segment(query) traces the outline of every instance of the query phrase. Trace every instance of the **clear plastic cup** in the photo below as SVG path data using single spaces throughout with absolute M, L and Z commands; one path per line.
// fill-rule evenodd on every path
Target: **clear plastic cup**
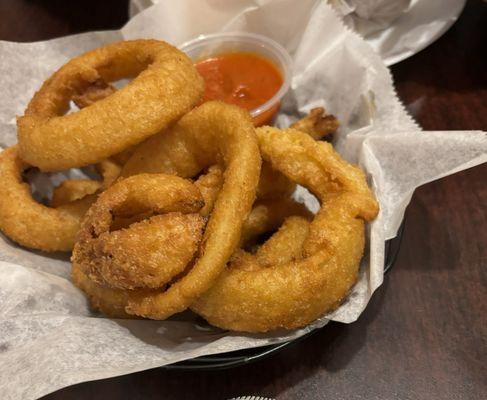
M 179 48 L 189 56 L 192 60 L 196 62 L 225 53 L 236 52 L 247 52 L 259 55 L 273 63 L 281 73 L 283 80 L 282 85 L 272 98 L 258 107 L 250 111 L 254 124 L 258 126 L 271 121 L 279 108 L 281 100 L 289 89 L 292 73 L 292 61 L 290 56 L 282 46 L 270 38 L 256 34 L 241 32 L 225 32 L 212 34 L 200 35 L 195 39 L 181 45 Z

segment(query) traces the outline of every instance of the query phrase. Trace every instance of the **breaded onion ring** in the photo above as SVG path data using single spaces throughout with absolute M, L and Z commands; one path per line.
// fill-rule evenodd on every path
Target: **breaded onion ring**
M 125 311 L 131 314 L 156 319 L 164 319 L 177 312 L 182 311 L 213 284 L 238 244 L 244 222 L 251 209 L 255 196 L 259 177 L 261 161 L 255 131 L 248 113 L 237 107 L 218 102 L 208 102 L 188 113 L 168 131 L 149 139 L 139 146 L 124 168 L 122 176 L 135 175 L 114 185 L 139 177 L 138 172 L 161 172 L 161 167 L 151 156 L 157 156 L 157 161 L 162 160 L 165 172 L 187 178 L 194 177 L 204 170 L 214 165 L 224 166 L 223 182 L 214 202 L 213 209 L 203 236 L 203 240 L 193 266 L 179 279 L 170 285 L 168 289 L 149 295 L 131 293 Z M 78 259 L 78 243 L 73 254 L 73 261 L 85 272 L 84 260 Z M 90 217 L 97 206 L 98 201 L 87 215 L 87 221 L 91 224 L 98 220 Z M 84 245 L 86 232 L 80 235 L 79 247 Z M 89 270 L 87 274 L 89 278 L 97 279 L 95 271 Z M 219 180 L 218 171 L 214 171 L 213 179 Z M 109 277 L 108 270 L 103 277 L 105 283 Z M 156 190 L 165 191 L 164 186 L 158 185 Z M 141 189 L 134 186 L 134 191 L 144 193 Z M 91 228 L 87 228 L 82 230 L 89 233 Z M 210 186 L 214 185 L 209 183 L 209 190 L 214 193 Z M 201 188 L 205 182 L 200 182 Z
M 203 197 L 205 203 L 204 207 L 200 211 L 201 216 L 209 216 L 214 206 L 217 197 L 222 187 L 224 179 L 223 175 L 224 171 L 222 167 L 218 165 L 214 165 L 209 168 L 207 173 L 201 176 L 195 181 L 195 185 L 200 191 Z
M 111 159 L 107 159 L 95 165 L 95 169 L 102 176 L 102 181 L 90 179 L 68 179 L 64 181 L 58 186 L 53 189 L 53 195 L 50 204 L 51 207 L 56 207 L 75 201 L 82 199 L 87 196 L 100 192 L 110 186 L 118 177 L 122 167 Z
M 200 192 L 190 181 L 174 176 L 159 174 L 140 174 L 116 183 L 100 195 L 96 203 L 89 209 L 83 222 L 73 252 L 72 259 L 90 279 L 96 283 L 119 289 L 158 288 L 169 282 L 173 277 L 182 272 L 193 257 L 200 242 L 205 221 L 198 213 L 204 203 Z M 150 218 L 132 224 L 124 229 L 111 231 L 115 217 L 132 217 L 140 214 L 146 215 Z
M 99 310 L 106 315 L 113 318 L 134 318 L 125 312 L 126 305 L 131 294 L 135 293 L 139 293 L 139 295 L 150 294 L 152 291 L 144 289 L 132 290 L 113 289 L 96 283 L 87 276 L 82 270 L 79 265 L 74 262 L 73 261 L 71 273 L 73 283 L 84 292 L 89 297 L 91 305 L 95 310 Z
M 49 78 L 31 100 L 23 117 L 18 118 L 19 154 L 24 161 L 45 171 L 52 171 L 94 164 L 122 151 L 169 126 L 198 103 L 203 92 L 203 81 L 196 71 L 190 59 L 183 53 L 165 42 L 153 40 L 136 40 L 119 42 L 98 48 L 72 59 Z M 65 115 L 69 107 L 70 100 L 77 95 L 85 93 L 90 86 L 98 87 L 100 81 L 108 82 L 135 76 L 134 80 L 116 92 L 106 91 L 81 105 L 89 105 L 77 112 Z M 98 99 L 109 93 L 108 97 Z
M 65 204 L 82 199 L 86 196 L 94 194 L 101 186 L 101 182 L 89 179 L 67 179 L 58 186 L 54 188 L 52 199 L 50 203 L 50 207 L 58 207 Z
M 313 215 L 304 205 L 289 198 L 282 198 L 280 199 L 274 199 L 260 200 L 255 203 L 252 210 L 244 224 L 240 242 L 240 247 L 251 245 L 253 241 L 263 234 L 274 231 L 279 228 L 285 219 L 292 216 L 299 216 L 310 221 Z
M 287 239 L 290 234 L 302 247 L 285 254 L 282 240 L 278 237 L 274 243 L 265 244 L 258 255 L 244 254 L 234 268 L 232 261 L 219 277 L 213 286 L 192 304 L 191 309 L 215 326 L 238 331 L 261 332 L 282 328 L 290 329 L 304 326 L 338 306 L 356 280 L 359 263 L 364 250 L 364 222 L 373 219 L 378 211 L 378 205 L 366 182 L 363 172 L 358 168 L 347 163 L 335 152 L 329 143 L 317 142 L 304 133 L 290 129 L 282 131 L 275 128 L 266 127 L 257 130 L 262 158 L 293 181 L 304 186 L 317 196 L 321 203 L 321 208 L 307 229 L 305 219 L 295 223 L 291 228 L 285 226 L 277 233 Z
M 101 189 L 105 189 L 111 185 L 119 176 L 122 169 L 122 165 L 114 161 L 112 157 L 111 158 L 104 160 L 99 163 L 95 165 L 95 170 L 101 175 L 102 179 L 101 185 Z
M 198 168 L 191 150 L 184 141 L 167 136 L 162 133 L 153 138 L 150 145 L 142 144 L 138 146 L 136 155 L 125 160 L 125 164 L 121 173 L 122 178 L 139 173 L 157 173 L 174 174 L 184 177 L 192 177 Z M 256 196 L 260 199 L 278 199 L 289 196 L 295 191 L 296 185 L 282 174 L 272 168 L 269 163 L 263 162 Z M 334 117 L 326 114 L 324 108 L 316 108 L 311 110 L 310 114 L 295 122 L 293 126 L 297 126 L 304 132 L 315 138 L 329 134 L 334 125 L 335 129 L 338 123 Z M 205 178 L 206 182 L 211 179 L 212 191 L 219 192 L 218 177 L 222 182 L 222 168 L 218 166 L 212 166 L 211 177 Z M 204 191 L 208 186 L 209 182 L 202 183 Z M 207 203 L 205 208 L 209 208 L 211 204 Z M 163 152 L 160 148 L 164 142 Z M 216 168 L 220 168 L 219 173 Z
M 76 235 L 80 225 L 80 219 L 94 200 L 95 196 L 86 196 L 82 199 L 54 208 L 44 206 L 33 199 L 29 185 L 23 181 L 22 172 L 29 167 L 18 157 L 16 145 L 3 151 L 0 155 L 0 229 L 3 233 L 16 242 L 27 247 L 47 251 L 70 251 L 73 247 Z

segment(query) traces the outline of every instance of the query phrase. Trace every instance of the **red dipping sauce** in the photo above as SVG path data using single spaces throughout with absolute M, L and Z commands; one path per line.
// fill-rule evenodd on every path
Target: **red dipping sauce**
M 205 80 L 205 89 L 203 101 L 218 100 L 238 106 L 251 111 L 266 103 L 279 91 L 284 81 L 281 72 L 271 61 L 255 53 L 241 52 L 228 52 L 195 63 L 195 67 Z M 270 122 L 279 108 L 279 101 L 273 107 L 254 117 L 254 126 L 260 126 Z

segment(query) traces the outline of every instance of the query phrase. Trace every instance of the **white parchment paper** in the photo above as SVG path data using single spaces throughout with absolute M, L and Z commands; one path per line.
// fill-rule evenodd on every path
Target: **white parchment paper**
M 223 0 L 179 1 L 160 3 L 139 13 L 121 31 L 88 33 L 42 42 L 24 44 L 0 42 L 0 146 L 5 147 L 16 141 L 15 115 L 20 115 L 33 94 L 53 71 L 73 56 L 95 47 L 117 40 L 139 38 L 161 38 L 177 45 L 199 34 L 225 30 L 242 30 L 268 35 L 288 48 L 294 59 L 294 75 L 290 92 L 285 99 L 278 123 L 284 126 L 314 106 L 323 106 L 340 119 L 342 126 L 336 138 L 336 147 L 344 157 L 361 165 L 367 173 L 381 205 L 380 215 L 368 228 L 368 242 L 359 280 L 348 299 L 339 309 L 304 329 L 263 335 L 230 333 L 209 327 L 186 312 L 168 321 L 124 320 L 108 319 L 90 312 L 85 296 L 69 282 L 70 266 L 66 255 L 40 253 L 21 248 L 0 235 L 0 398 L 5 399 L 33 399 L 65 386 L 80 382 L 125 374 L 200 356 L 276 343 L 298 337 L 332 320 L 348 322 L 356 320 L 383 279 L 384 242 L 394 236 L 415 188 L 430 181 L 487 161 L 487 137 L 483 132 L 422 132 L 406 112 L 396 96 L 389 71 L 370 46 L 344 26 L 339 17 L 324 1 L 302 0 L 297 8 L 295 0 L 241 0 L 234 2 Z
M 343 19 L 347 26 L 353 29 L 363 37 L 382 58 L 386 65 L 392 65 L 405 59 L 417 53 L 435 41 L 450 28 L 459 16 L 467 0 L 327 0 L 335 9 Z M 172 7 L 172 0 L 131 0 L 129 8 L 130 15 L 133 16 L 154 4 L 163 2 Z M 265 0 L 257 1 L 256 4 L 264 4 Z M 234 1 L 236 5 L 241 1 Z
M 345 19 L 347 23 L 363 36 L 385 29 L 402 14 L 408 11 L 411 5 L 412 0 L 330 0 L 329 2 L 334 6 Z
M 467 0 L 336 0 L 332 0 L 334 5 L 348 26 L 352 28 L 362 36 L 381 56 L 387 65 L 392 65 L 417 53 L 435 41 L 450 28 L 460 15 Z

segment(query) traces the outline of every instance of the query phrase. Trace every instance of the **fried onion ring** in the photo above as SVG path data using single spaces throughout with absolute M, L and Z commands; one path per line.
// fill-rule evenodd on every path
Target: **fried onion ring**
M 107 159 L 95 165 L 96 171 L 100 174 L 103 179 L 102 181 L 91 179 L 68 179 L 64 181 L 58 186 L 54 188 L 52 199 L 50 203 L 50 207 L 57 207 L 75 201 L 82 199 L 86 196 L 92 195 L 105 189 L 111 185 L 118 177 L 122 167 L 111 159 Z
M 100 285 L 91 280 L 82 270 L 80 266 L 73 261 L 71 273 L 73 282 L 76 286 L 86 293 L 90 300 L 91 305 L 95 310 L 99 310 L 106 315 L 113 318 L 134 318 L 125 312 L 126 305 L 131 294 L 136 293 L 140 295 L 153 293 L 149 290 L 141 289 L 130 291 L 129 290 L 115 289 Z
M 205 221 L 198 213 L 204 203 L 199 190 L 191 182 L 175 176 L 159 174 L 140 174 L 116 183 L 100 195 L 98 200 L 88 211 L 84 220 L 73 252 L 72 261 L 77 264 L 88 277 L 96 283 L 118 289 L 157 288 L 166 284 L 175 276 L 183 271 L 192 258 L 198 247 Z M 111 231 L 115 217 L 130 217 L 144 214 L 150 218 L 132 224 L 124 229 Z
M 138 143 L 164 129 L 183 115 L 198 103 L 203 92 L 203 81 L 196 71 L 190 59 L 183 53 L 165 42 L 153 40 L 135 40 L 119 42 L 98 48 L 72 59 L 49 78 L 31 100 L 23 116 L 18 118 L 19 155 L 24 161 L 45 171 L 54 171 L 97 163 Z M 71 99 L 86 92 L 91 85 L 97 95 L 80 105 L 89 105 L 77 112 L 65 115 Z M 110 82 L 127 77 L 136 77 L 123 88 L 101 98 L 109 92 L 99 89 L 100 81 Z
M 68 179 L 63 182 L 53 190 L 53 195 L 50 204 L 51 207 L 57 207 L 75 201 L 82 199 L 86 196 L 94 194 L 103 185 L 99 181 L 87 179 L 81 179 L 77 180 L 73 179 Z
M 223 179 L 212 209 L 194 265 L 165 290 L 160 290 L 149 295 L 131 291 L 125 311 L 131 314 L 156 319 L 164 319 L 175 313 L 186 309 L 192 302 L 212 285 L 229 259 L 239 242 L 243 224 L 250 211 L 255 198 L 260 171 L 261 162 L 255 130 L 248 113 L 237 107 L 218 102 L 207 102 L 187 114 L 168 131 L 149 139 L 138 147 L 122 171 L 122 176 L 134 175 L 118 182 L 100 197 L 102 200 L 107 192 L 128 180 L 148 175 L 136 175 L 142 170 L 146 172 L 161 172 L 161 166 L 150 157 L 157 155 L 158 159 L 164 162 L 164 172 L 187 178 L 195 177 L 207 168 L 212 172 L 208 178 L 218 181 L 220 187 L 220 176 L 217 169 L 210 170 L 213 165 L 224 165 Z M 87 224 L 80 234 L 80 239 L 73 254 L 73 262 L 95 282 L 114 284 L 108 269 L 103 275 L 103 282 L 99 279 L 101 272 L 87 268 L 84 258 L 78 258 L 80 250 L 93 230 L 89 226 L 101 218 L 93 218 L 93 210 L 98 207 L 98 201 L 86 216 Z M 200 188 L 207 186 L 210 197 L 214 196 L 213 183 L 204 182 L 202 176 L 199 180 Z M 156 190 L 163 191 L 167 189 L 163 185 L 158 185 Z M 134 186 L 134 191 L 144 193 L 139 187 Z M 100 304 L 104 299 L 97 299 Z
M 0 187 L 2 193 L 0 197 L 0 230 L 17 243 L 27 247 L 47 251 L 70 251 L 74 245 L 76 234 L 79 228 L 81 218 L 96 198 L 94 195 L 86 196 L 79 200 L 53 208 L 42 205 L 33 199 L 29 185 L 23 181 L 22 172 L 30 167 L 18 157 L 17 147 L 13 146 L 0 153 Z
M 274 231 L 280 226 L 287 217 L 298 216 L 311 221 L 313 215 L 304 205 L 289 198 L 282 198 L 280 199 L 274 199 L 260 200 L 255 203 L 252 210 L 244 224 L 240 242 L 241 247 L 253 245 L 256 239 L 263 234 Z
M 293 181 L 304 186 L 317 196 L 321 203 L 321 208 L 307 229 L 305 219 L 295 223 L 289 227 L 290 221 L 276 234 L 285 237 L 284 242 L 278 237 L 261 247 L 260 254 L 252 255 L 244 252 L 236 263 L 232 260 L 213 286 L 192 304 L 191 309 L 215 326 L 238 331 L 263 332 L 281 328 L 291 329 L 304 326 L 338 306 L 355 282 L 364 247 L 364 222 L 373 219 L 378 211 L 378 205 L 366 182 L 363 172 L 358 168 L 349 164 L 339 157 L 330 144 L 323 142 L 317 142 L 304 133 L 291 129 L 281 131 L 275 128 L 266 127 L 257 130 L 262 158 Z M 282 245 L 288 242 L 289 234 L 293 238 L 291 244 L 301 243 L 301 247 L 285 254 Z
M 162 133 L 151 139 L 149 145 L 144 144 L 138 145 L 137 154 L 126 161 L 121 173 L 122 178 L 140 173 L 159 173 L 174 174 L 184 177 L 191 177 L 194 171 L 196 163 L 190 149 L 184 141 L 172 137 L 166 136 Z M 260 199 L 277 199 L 290 196 L 295 191 L 296 185 L 282 174 L 272 168 L 269 163 L 263 162 L 256 196 Z M 336 118 L 327 114 L 323 108 L 314 108 L 309 114 L 293 124 L 314 138 L 325 136 L 333 132 L 338 125 Z M 214 168 L 211 180 L 214 192 L 218 192 L 217 172 Z M 222 170 L 220 167 L 220 181 Z M 209 183 L 201 183 L 207 186 Z M 209 207 L 209 202 L 205 208 Z

